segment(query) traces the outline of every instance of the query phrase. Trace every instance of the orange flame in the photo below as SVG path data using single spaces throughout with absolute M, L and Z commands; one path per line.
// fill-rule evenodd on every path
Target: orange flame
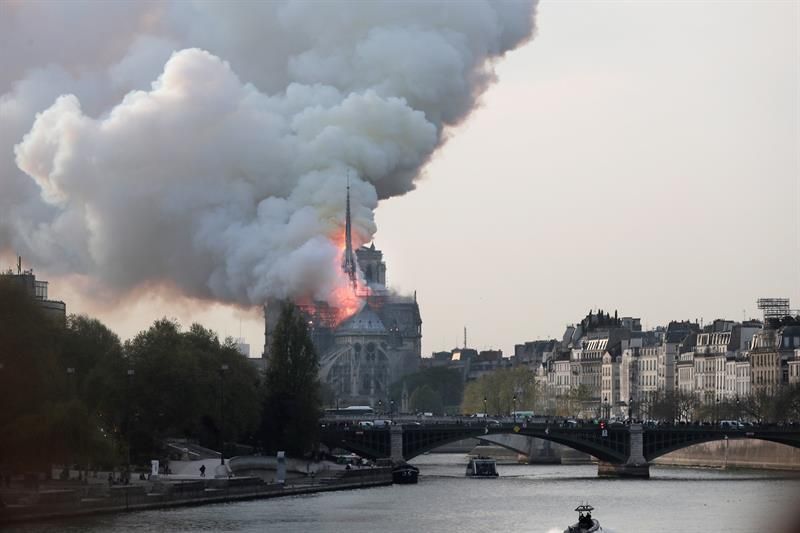
M 354 288 L 345 274 L 341 270 L 342 263 L 346 246 L 344 230 L 342 230 L 331 236 L 331 240 L 335 243 L 339 251 L 337 255 L 335 268 L 339 269 L 342 274 L 343 283 L 335 288 L 329 298 L 329 302 L 335 310 L 335 322 L 334 327 L 339 325 L 343 321 L 359 312 L 365 304 L 366 300 L 371 293 L 370 289 L 361 276 L 361 272 L 357 270 L 356 285 Z

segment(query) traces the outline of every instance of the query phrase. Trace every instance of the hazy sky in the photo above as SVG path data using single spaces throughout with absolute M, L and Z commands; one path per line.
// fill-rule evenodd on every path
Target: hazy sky
M 404 292 L 417 291 L 423 322 L 423 354 L 459 345 L 466 325 L 471 345 L 478 348 L 500 347 L 509 355 L 517 342 L 561 336 L 564 325 L 578 320 L 592 307 L 640 317 L 648 327 L 676 319 L 758 316 L 755 299 L 766 296 L 788 296 L 800 308 L 799 163 L 800 129 L 798 72 L 800 11 L 796 2 L 572 2 L 545 2 L 539 6 L 537 38 L 497 62 L 498 80 L 482 98 L 482 107 L 459 126 L 448 131 L 449 140 L 425 168 L 425 178 L 414 192 L 378 204 L 376 246 L 384 251 L 390 285 Z M 126 339 L 161 316 L 173 316 L 186 325 L 197 320 L 225 335 L 243 334 L 253 346 L 252 356 L 261 352 L 263 327 L 258 310 L 247 312 L 220 305 L 204 306 L 163 296 L 148 297 L 110 309 L 91 308 L 68 279 L 51 279 L 51 296 L 67 301 L 69 311 L 95 314 Z
M 797 2 L 568 2 L 541 3 L 538 15 L 538 36 L 525 47 L 511 53 L 498 67 L 499 82 L 485 95 L 483 107 L 452 134 L 452 138 L 427 169 L 427 179 L 414 193 L 383 203 L 377 211 L 377 243 L 387 255 L 390 282 L 406 290 L 417 289 L 423 317 L 425 351 L 449 348 L 461 339 L 463 324 L 468 327 L 471 346 L 512 350 L 515 342 L 561 336 L 565 324 L 579 320 L 592 307 L 639 317 L 650 327 L 673 319 L 760 316 L 754 302 L 758 297 L 787 296 L 800 308 L 799 179 L 800 130 L 798 68 L 800 63 L 799 14 Z

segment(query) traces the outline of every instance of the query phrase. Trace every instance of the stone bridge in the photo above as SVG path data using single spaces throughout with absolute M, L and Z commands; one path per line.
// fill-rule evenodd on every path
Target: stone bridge
M 557 423 L 492 423 L 455 421 L 449 422 L 398 424 L 387 427 L 360 428 L 357 424 L 327 424 L 321 430 L 321 442 L 330 449 L 341 448 L 372 459 L 390 458 L 396 461 L 407 460 L 446 444 L 462 439 L 504 434 L 511 434 L 533 437 L 553 442 L 590 454 L 599 460 L 598 476 L 649 477 L 649 461 L 672 451 L 708 441 L 731 439 L 761 439 L 800 448 L 800 429 L 793 427 L 756 427 L 740 430 L 724 429 L 711 426 L 690 426 L 644 427 L 640 424 L 601 427 L 594 424 L 589 424 L 566 427 Z

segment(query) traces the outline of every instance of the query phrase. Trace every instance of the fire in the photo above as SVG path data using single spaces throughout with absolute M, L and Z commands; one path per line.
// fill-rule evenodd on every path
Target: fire
M 335 309 L 335 322 L 334 326 L 340 325 L 343 321 L 359 312 L 365 303 L 365 299 L 359 296 L 353 289 L 351 285 L 347 284 L 336 288 L 331 295 L 332 305 Z
M 358 269 L 357 274 L 355 287 L 351 284 L 350 280 L 341 270 L 345 249 L 346 249 L 344 232 L 337 232 L 331 239 L 337 246 L 339 253 L 337 254 L 335 267 L 341 272 L 342 283 L 334 289 L 330 297 L 329 302 L 335 310 L 335 326 L 357 313 L 361 310 L 371 292 L 369 287 L 365 282 Z
M 372 292 L 358 270 L 357 274 L 355 288 L 351 281 L 342 269 L 342 263 L 346 246 L 343 232 L 329 236 L 331 241 L 339 250 L 331 266 L 339 274 L 337 286 L 333 289 L 324 302 L 316 301 L 308 296 L 296 299 L 297 304 L 309 318 L 309 322 L 312 327 L 320 326 L 328 328 L 334 328 L 340 325 L 343 321 L 359 312 L 365 304 Z

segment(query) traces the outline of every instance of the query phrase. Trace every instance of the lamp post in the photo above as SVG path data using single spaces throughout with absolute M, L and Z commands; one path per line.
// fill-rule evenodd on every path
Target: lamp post
M 628 412 L 629 420 L 632 424 L 634 419 L 633 401 L 634 401 L 632 396 L 630 398 L 629 396 L 628 408 Z
M 227 364 L 222 364 L 219 371 L 220 375 L 220 450 L 221 465 L 225 465 L 224 452 L 224 374 L 229 368 Z
M 390 419 L 393 419 L 394 413 L 394 405 L 395 403 L 393 399 L 391 400 L 390 401 Z
M 514 410 L 513 415 L 513 421 L 516 425 L 517 417 L 517 397 L 515 394 L 512 399 L 513 401 Z
M 484 418 L 486 418 L 488 417 L 487 408 L 487 398 L 485 397 L 483 398 L 484 412 Z
M 126 384 L 126 430 L 127 452 L 126 474 L 126 478 L 129 483 L 130 480 L 131 450 L 131 420 L 130 397 L 130 383 L 132 378 L 135 373 L 133 369 L 128 369 L 126 375 L 127 375 Z M 127 497 L 127 490 L 126 495 Z
M 67 367 L 66 370 L 67 375 L 70 400 L 74 399 L 74 381 L 73 377 L 75 373 L 75 367 Z M 71 473 L 71 465 L 67 465 L 67 477 L 69 480 Z M 79 472 L 79 478 L 80 476 L 80 470 Z
M 607 419 L 608 417 L 609 419 L 608 409 L 609 411 L 608 397 L 604 395 L 603 404 L 603 417 Z
M 383 415 L 382 404 L 382 400 L 378 400 L 378 412 L 382 417 Z
M 715 417 L 715 421 L 714 421 L 716 424 L 719 420 L 720 399 L 719 397 L 718 397 L 717 396 L 716 400 Z

